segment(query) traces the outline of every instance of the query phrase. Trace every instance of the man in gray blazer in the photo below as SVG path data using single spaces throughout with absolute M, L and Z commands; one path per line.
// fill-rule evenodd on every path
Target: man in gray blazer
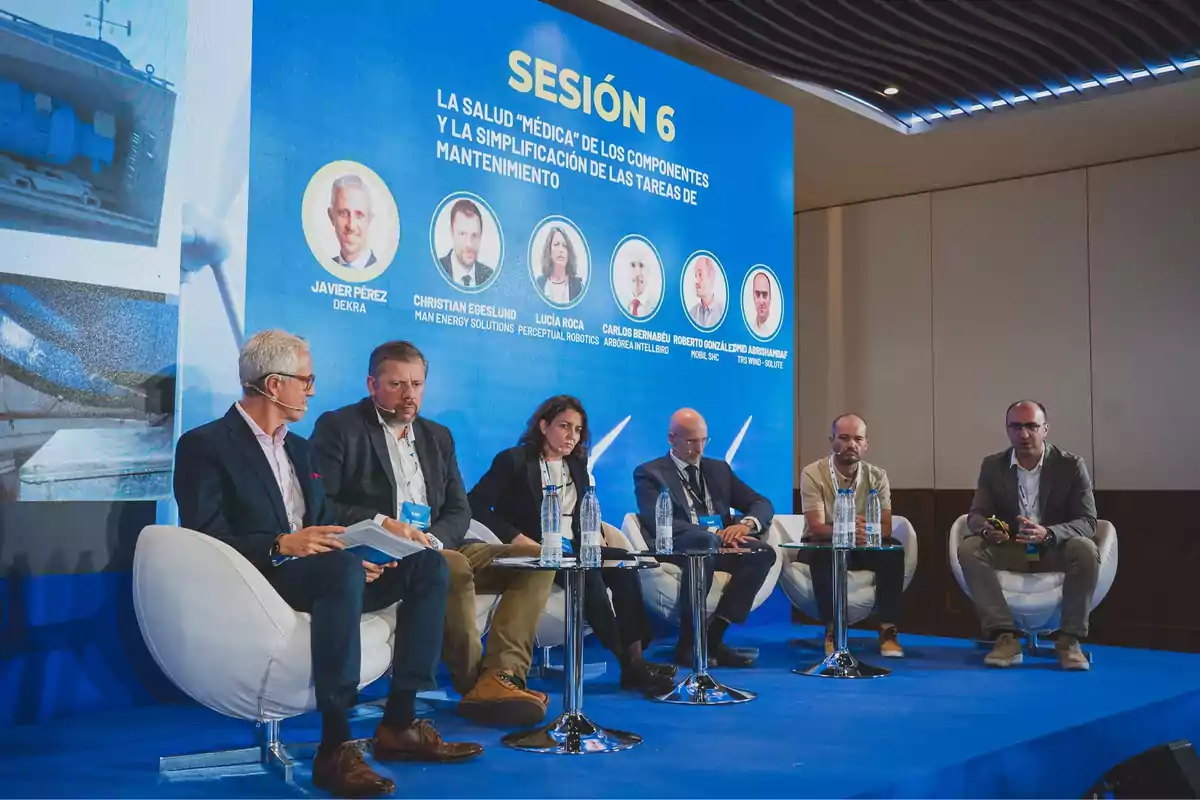
M 1006 413 L 1006 429 L 1012 448 L 984 458 L 968 519 L 971 534 L 959 544 L 958 555 L 968 590 L 975 603 L 985 637 L 995 636 L 995 644 L 984 663 L 1003 668 L 1022 661 L 1022 650 L 1010 610 L 1002 592 L 996 570 L 1065 573 L 1060 631 L 1055 645 L 1060 667 L 1070 670 L 1086 670 L 1090 667 L 1078 644 L 1087 634 L 1090 601 L 1099 575 L 1099 553 L 1095 544 L 1096 512 L 1092 483 L 1083 458 L 1046 443 L 1049 429 L 1043 404 L 1025 399 L 1010 406 Z

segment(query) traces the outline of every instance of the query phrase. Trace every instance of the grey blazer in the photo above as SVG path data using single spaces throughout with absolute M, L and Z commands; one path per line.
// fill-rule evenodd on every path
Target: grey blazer
M 1073 537 L 1094 538 L 1096 529 L 1096 509 L 1092 483 L 1083 458 L 1047 443 L 1039 487 L 1039 520 L 1060 542 Z M 1016 520 L 1020 512 L 1016 467 L 1011 465 L 1012 447 L 1002 452 L 988 456 L 982 462 L 978 483 L 968 516 L 968 525 L 972 534 L 981 535 L 986 526 L 986 519 L 994 515 L 1008 523 L 1015 532 L 1018 526 Z

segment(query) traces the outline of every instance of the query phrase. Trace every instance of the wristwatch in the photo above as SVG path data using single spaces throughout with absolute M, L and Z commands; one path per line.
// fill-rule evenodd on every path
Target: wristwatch
M 280 541 L 285 534 L 279 534 L 274 540 L 270 552 L 270 557 L 275 558 L 281 556 L 280 545 Z
M 1057 536 L 1051 531 L 1047 530 L 1047 534 L 1042 543 L 1044 547 L 1049 548 L 1055 547 L 1057 542 Z
M 752 533 L 757 533 L 759 529 L 758 521 L 753 518 L 747 517 L 741 520 L 741 524 L 745 525 L 750 529 Z

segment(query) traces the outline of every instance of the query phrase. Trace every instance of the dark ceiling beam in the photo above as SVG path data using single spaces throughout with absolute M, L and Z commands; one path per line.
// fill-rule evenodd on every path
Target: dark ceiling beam
M 959 49 L 946 46 L 931 39 L 920 39 L 923 50 L 941 53 L 951 59 L 960 60 L 982 73 L 989 75 L 998 80 L 1002 86 L 1007 86 L 1016 96 L 1027 96 L 1034 102 L 1040 102 L 1026 93 L 1018 84 L 1011 82 L 1009 77 L 992 68 L 987 64 L 963 52 Z M 861 0 L 836 0 L 846 11 L 862 19 L 864 23 L 880 28 L 885 33 L 895 32 L 880 21 L 880 17 L 866 14 L 858 4 Z M 915 53 L 914 57 L 924 57 L 943 67 L 956 73 L 960 80 L 977 81 L 978 77 L 972 75 L 949 61 L 943 61 L 927 53 L 898 45 L 905 52 Z M 814 0 L 819 3 L 823 3 L 827 0 Z M 803 0 L 808 4 L 813 0 Z
M 905 64 L 904 57 L 911 68 L 931 77 L 948 87 L 959 97 L 968 97 L 986 106 L 986 101 L 955 79 L 953 68 L 935 57 L 926 55 L 915 49 L 891 42 L 852 25 L 821 7 L 822 3 L 811 0 L 800 0 L 805 10 L 826 20 L 836 28 L 846 32 L 846 36 L 861 39 L 863 43 L 856 43 L 857 47 L 874 46 L 877 50 L 877 57 Z M 763 0 L 780 14 L 795 18 L 792 10 L 778 4 L 777 0 Z M 931 61 L 939 70 L 930 69 L 920 62 Z M 967 114 L 973 112 L 956 102 Z
M 1150 52 L 1160 59 L 1163 64 L 1175 64 L 1168 49 L 1163 47 L 1138 24 L 1143 12 L 1121 15 L 1101 3 L 1094 6 L 1089 6 L 1089 10 L 1093 10 L 1133 32 L 1133 34 L 1149 47 Z M 1145 58 L 1139 54 L 1139 60 L 1143 67 L 1156 81 L 1161 77 L 1154 70 L 1154 66 Z
M 713 48 L 737 60 L 764 68 L 764 62 L 772 66 L 767 67 L 779 75 L 797 77 L 833 88 L 844 86 L 854 87 L 855 92 L 870 94 L 872 87 L 855 79 L 849 79 L 843 74 L 830 71 L 821 66 L 806 66 L 794 61 L 784 61 L 748 47 L 700 16 L 694 14 L 694 6 L 689 2 L 686 15 L 679 15 L 680 7 L 675 0 L 657 0 L 651 7 L 671 7 L 674 16 L 664 16 L 676 27 Z M 911 114 L 913 118 L 928 122 L 925 117 L 905 104 L 896 103 L 901 109 Z M 703 28 L 707 33 L 696 32 L 696 26 Z M 905 124 L 909 124 L 907 120 L 901 119 Z
M 958 105 L 952 101 L 947 102 L 947 93 L 942 89 L 917 79 L 911 72 L 903 69 L 898 70 L 885 63 L 872 58 L 864 58 L 833 34 L 793 15 L 787 15 L 795 22 L 827 41 L 832 40 L 829 44 L 820 44 L 789 29 L 787 25 L 762 14 L 746 2 L 739 6 L 743 11 L 769 26 L 775 27 L 778 33 L 797 42 L 804 47 L 823 53 L 831 59 L 832 63 L 843 62 L 853 64 L 861 68 L 856 74 L 867 75 L 875 82 L 871 95 L 879 94 L 882 87 L 890 84 L 892 76 L 900 76 L 912 86 L 913 97 L 922 97 L 936 106 L 939 102 L 950 105 Z M 723 16 L 717 4 L 711 4 L 710 8 L 719 16 Z
M 939 2 L 927 2 L 927 0 L 911 0 L 918 6 L 952 27 L 976 37 L 983 39 L 1015 53 L 1029 63 L 1036 65 L 1036 69 L 1028 70 L 1035 74 L 1054 75 L 1077 90 L 1080 89 L 1064 71 L 1044 59 L 1038 54 L 995 34 L 992 30 L 969 24 L 942 10 Z
M 1019 13 L 1024 16 L 1076 42 L 1089 51 L 1098 63 L 1102 63 L 1115 74 L 1119 74 L 1128 81 L 1130 80 L 1130 71 L 1120 65 L 1110 55 L 1099 48 L 1087 37 L 1079 36 L 1072 29 L 1059 24 L 1055 19 L 1035 13 L 1032 9 L 1046 5 L 1040 0 L 1034 0 L 1020 7 Z M 1093 69 L 1089 69 L 1090 73 L 1097 82 L 1103 83 L 1102 77 Z
M 1192 36 L 1187 38 L 1191 39 L 1193 48 L 1192 52 L 1200 58 L 1200 10 L 1194 6 L 1194 0 L 1165 0 L 1179 12 L 1181 17 L 1190 21 L 1193 25 Z
M 1184 35 L 1179 24 L 1180 20 L 1167 20 L 1160 12 L 1160 8 L 1169 11 L 1169 7 L 1160 4 L 1143 2 L 1143 0 L 1118 0 L 1133 11 L 1140 13 L 1156 23 L 1169 38 L 1174 39 L 1175 43 L 1180 49 L 1176 51 L 1172 47 L 1172 52 L 1187 52 L 1193 50 L 1200 44 L 1200 40 L 1190 38 Z M 1171 63 L 1178 68 L 1178 61 L 1172 54 Z

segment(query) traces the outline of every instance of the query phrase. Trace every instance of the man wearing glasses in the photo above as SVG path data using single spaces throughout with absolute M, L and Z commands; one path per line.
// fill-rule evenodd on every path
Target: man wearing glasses
M 395 784 L 372 769 L 351 739 L 348 710 L 356 701 L 361 665 L 360 621 L 362 613 L 384 609 L 397 603 L 392 677 L 387 706 L 371 745 L 375 760 L 453 761 L 473 757 L 483 751 L 477 744 L 444 742 L 430 721 L 415 719 L 416 692 L 437 687 L 434 677 L 441 647 L 448 582 L 447 566 L 435 549 L 423 550 L 397 562 L 377 567 L 342 547 L 342 531 L 329 505 L 307 441 L 288 431 L 288 424 L 302 420 L 315 387 L 312 360 L 306 341 L 283 331 L 268 329 L 249 338 L 238 357 L 243 397 L 221 418 L 182 435 L 176 449 L 174 488 L 182 526 L 223 540 L 258 568 L 289 606 L 312 615 L 311 656 L 316 703 L 322 718 L 321 743 L 313 762 L 313 784 L 340 797 L 365 797 L 392 793 Z
M 734 548 L 754 551 L 744 555 L 720 553 L 707 561 L 705 596 L 711 587 L 714 570 L 731 574 L 708 629 L 710 662 L 724 667 L 748 667 L 753 660 L 724 644 L 724 635 L 730 624 L 744 622 L 752 609 L 753 601 L 775 563 L 776 553 L 763 540 L 774 515 L 772 503 L 740 480 L 726 461 L 702 457 L 708 440 L 706 421 L 697 411 L 685 408 L 672 414 L 668 434 L 669 454 L 634 468 L 634 481 L 640 524 L 649 537 L 655 529 L 655 506 L 663 487 L 671 498 L 674 518 L 673 537 L 675 550 Z M 689 593 L 681 588 L 678 606 L 681 631 L 675 654 L 676 663 L 690 666 L 692 653 L 691 600 Z M 734 509 L 741 512 L 735 520 Z
M 1022 661 L 1022 650 L 1009 606 L 1004 598 L 996 571 L 1065 573 L 1060 631 L 1056 641 L 1056 651 L 1061 669 L 1086 671 L 1090 666 L 1078 642 L 1087 635 L 1090 601 L 1099 575 L 1099 554 L 1095 544 L 1096 512 L 1092 483 L 1083 459 L 1046 442 L 1049 429 L 1043 404 L 1025 399 L 1012 404 L 1006 412 L 1006 429 L 1012 448 L 984 458 L 968 519 L 971 535 L 960 542 L 958 554 L 965 582 L 977 608 L 985 637 L 995 637 L 994 647 L 984 660 L 988 666 L 1007 667 Z

